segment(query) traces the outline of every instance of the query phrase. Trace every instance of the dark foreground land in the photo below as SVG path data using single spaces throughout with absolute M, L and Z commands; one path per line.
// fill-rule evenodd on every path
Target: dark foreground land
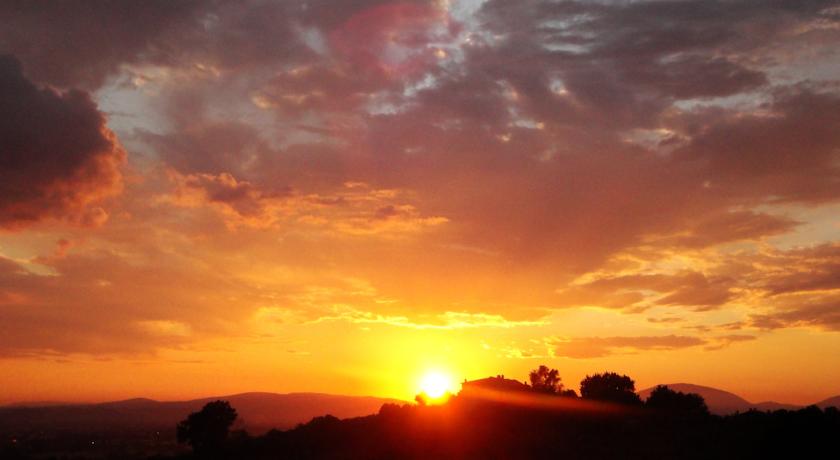
M 331 416 L 318 417 L 289 431 L 271 431 L 255 438 L 234 430 L 221 442 L 192 451 L 181 451 L 152 458 L 300 459 L 394 459 L 473 458 L 477 459 L 540 458 L 574 459 L 637 458 L 735 459 L 754 458 L 839 458 L 840 412 L 834 408 L 820 409 L 814 406 L 795 411 L 749 412 L 720 417 L 688 408 L 652 408 L 643 404 L 627 405 L 535 394 L 492 394 L 460 395 L 441 405 L 384 405 L 376 415 L 341 420 Z M 38 458 L 24 448 L 7 444 L 0 455 L 3 459 Z M 141 454 L 125 452 L 87 458 L 142 458 Z M 51 458 L 84 458 L 83 452 L 72 456 L 55 456 Z
M 837 441 L 840 437 L 840 416 L 836 410 L 804 409 L 796 412 L 748 413 L 724 417 L 707 417 L 683 419 L 640 412 L 560 413 L 549 410 L 519 408 L 494 404 L 453 401 L 450 405 L 438 407 L 385 407 L 378 415 L 342 421 L 329 417 L 321 417 L 291 431 L 270 433 L 260 438 L 242 439 L 229 445 L 229 458 L 373 458 L 377 459 L 400 458 L 424 459 L 437 458 L 546 458 L 569 459 L 637 458 L 735 459 L 752 458 L 835 458 L 839 454 Z

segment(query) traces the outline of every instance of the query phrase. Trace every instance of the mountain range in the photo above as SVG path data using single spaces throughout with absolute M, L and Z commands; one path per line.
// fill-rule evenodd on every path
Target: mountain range
M 253 434 L 263 432 L 273 428 L 287 429 L 321 415 L 330 414 L 340 418 L 349 418 L 377 413 L 384 403 L 405 403 L 395 399 L 361 396 L 348 396 L 313 393 L 295 393 L 283 394 L 254 392 L 184 401 L 158 401 L 142 398 L 94 404 L 37 403 L 33 404 L 17 404 L 0 408 L 0 435 L 41 432 L 48 433 L 69 433 L 78 432 L 95 433 L 157 431 L 173 432 L 177 423 L 191 413 L 200 410 L 206 403 L 217 400 L 226 400 L 236 409 L 239 417 L 233 429 L 244 429 Z
M 685 393 L 696 393 L 703 397 L 711 412 L 720 415 L 724 415 L 736 412 L 743 412 L 753 409 L 762 411 L 787 410 L 796 410 L 805 406 L 800 405 L 788 404 L 771 401 L 753 403 L 733 393 L 710 387 L 685 383 L 666 384 L 666 386 L 673 390 Z M 840 408 L 840 395 L 817 402 L 813 404 L 822 408 L 833 406 Z M 638 392 L 642 400 L 646 399 L 655 387 L 651 387 Z
M 177 423 L 191 413 L 200 410 L 206 403 L 220 399 L 228 401 L 237 411 L 239 416 L 234 429 L 243 429 L 253 434 L 258 434 L 273 428 L 287 429 L 322 415 L 329 414 L 339 418 L 349 418 L 377 413 L 384 403 L 404 404 L 405 401 L 377 397 L 336 395 L 316 393 L 296 393 L 282 394 L 253 392 L 183 401 L 158 401 L 142 398 L 94 404 L 40 403 L 21 403 L 0 407 L 0 435 L 31 433 L 79 433 L 160 432 L 174 435 L 174 429 Z M 769 401 L 753 403 L 733 393 L 705 386 L 683 383 L 675 383 L 666 385 L 673 390 L 702 395 L 712 413 L 723 415 L 753 409 L 768 411 L 783 409 L 795 410 L 804 406 Z M 840 408 L 840 395 L 814 403 L 821 408 L 832 406 Z M 639 394 L 644 401 L 654 388 L 640 390 Z

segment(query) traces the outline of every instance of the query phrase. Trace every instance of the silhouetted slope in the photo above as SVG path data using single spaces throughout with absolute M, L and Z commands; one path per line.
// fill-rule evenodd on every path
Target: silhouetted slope
M 793 412 L 747 412 L 725 417 L 665 412 L 640 406 L 618 406 L 582 400 L 571 402 L 555 395 L 556 404 L 539 395 L 531 396 L 518 392 L 510 397 L 482 397 L 469 400 L 459 396 L 442 406 L 384 406 L 377 415 L 344 420 L 328 417 L 320 417 L 288 431 L 272 431 L 261 437 L 232 440 L 221 457 L 259 459 L 293 458 L 300 459 L 480 459 L 493 458 L 540 459 L 615 459 L 619 458 L 672 459 L 710 459 L 818 458 L 818 454 L 832 448 L 840 428 L 840 413 L 834 409 L 823 411 L 812 407 Z
M 836 407 L 840 410 L 840 395 L 823 400 L 815 404 L 819 407 L 822 408 L 832 407 Z
M 733 393 L 710 387 L 692 384 L 682 383 L 666 384 L 666 386 L 673 390 L 685 393 L 696 393 L 703 397 L 710 411 L 715 414 L 722 415 L 730 414 L 736 412 L 743 412 L 753 409 L 764 411 L 770 411 L 783 409 L 788 410 L 795 410 L 801 408 L 799 405 L 787 404 L 770 401 L 758 403 L 753 403 Z M 644 401 L 648 397 L 650 393 L 655 387 L 653 387 L 638 391 L 640 396 Z
M 587 459 L 710 459 L 821 458 L 820 454 L 835 448 L 837 435 L 840 431 L 840 411 L 833 408 L 822 410 L 813 406 L 796 411 L 757 412 L 748 411 L 726 416 L 715 416 L 675 406 L 624 405 L 610 402 L 550 395 L 534 391 L 475 388 L 438 406 L 384 404 L 376 415 L 342 419 L 331 416 L 320 416 L 286 431 L 274 430 L 256 438 L 236 431 L 212 450 L 213 459 L 430 459 Z M 48 458 L 55 453 L 73 454 L 54 458 L 98 458 L 143 459 L 154 453 L 157 458 L 190 459 L 207 458 L 187 452 L 184 447 L 159 442 L 155 437 L 133 441 L 123 436 L 110 439 L 97 438 L 95 447 L 89 438 L 69 437 L 62 439 L 35 436 L 13 443 L 0 441 L 0 458 Z M 240 413 L 246 414 L 272 407 L 271 399 L 281 401 L 287 410 L 298 402 L 304 407 L 314 399 L 344 401 L 346 397 L 326 395 L 279 395 L 251 393 L 226 397 Z M 214 398 L 178 403 L 162 403 L 145 400 L 133 400 L 87 406 L 100 415 L 113 411 L 141 415 L 150 405 L 201 404 Z M 698 386 L 673 386 L 688 391 Z
M 256 434 L 272 428 L 286 429 L 307 421 L 317 416 L 328 414 L 343 418 L 354 417 L 376 413 L 384 403 L 400 401 L 384 398 L 349 396 L 309 393 L 276 394 L 272 393 L 244 393 L 240 394 L 184 401 L 164 402 L 141 398 L 96 404 L 84 404 L 32 407 L 13 406 L 0 408 L 0 434 L 23 433 L 38 431 L 48 432 L 87 432 L 94 433 L 145 430 L 155 430 L 174 432 L 175 425 L 189 414 L 201 409 L 208 402 L 220 399 L 229 401 L 239 412 L 237 427 Z
M 755 405 L 736 394 L 715 388 L 698 385 L 683 383 L 674 383 L 672 384 L 666 384 L 667 388 L 685 393 L 696 393 L 703 397 L 711 412 L 717 414 L 726 414 L 738 411 L 744 412 Z M 652 387 L 639 391 L 639 395 L 645 401 L 650 393 L 655 387 Z
M 758 410 L 763 411 L 790 410 L 798 410 L 804 407 L 804 406 L 792 404 L 781 403 L 773 401 L 766 401 L 764 402 L 756 403 L 752 404 L 752 407 Z
M 23 402 L 15 402 L 7 404 L 0 405 L 0 409 L 15 407 L 44 407 L 55 406 L 70 405 L 74 403 L 63 401 L 25 401 Z

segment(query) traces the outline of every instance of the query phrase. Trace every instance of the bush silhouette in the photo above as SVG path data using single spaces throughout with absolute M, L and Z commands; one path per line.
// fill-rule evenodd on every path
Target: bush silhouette
M 703 397 L 697 394 L 691 393 L 685 393 L 672 390 L 666 386 L 658 385 L 651 393 L 645 403 L 647 407 L 665 412 L 672 415 L 691 416 L 705 416 L 709 415 L 709 410 Z
M 207 456 L 219 451 L 226 441 L 231 426 L 237 417 L 237 411 L 226 401 L 219 400 L 207 404 L 199 411 L 191 414 L 177 425 L 177 438 L 180 443 L 188 443 L 197 455 Z
M 584 378 L 581 382 L 581 397 L 587 399 L 633 405 L 641 405 L 641 398 L 635 393 L 635 383 L 630 377 L 612 372 L 606 372 L 602 374 L 595 374 Z

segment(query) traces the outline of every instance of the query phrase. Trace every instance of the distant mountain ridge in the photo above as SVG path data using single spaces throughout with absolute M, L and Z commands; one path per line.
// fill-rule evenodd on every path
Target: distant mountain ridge
M 836 407 L 840 410 L 840 395 L 832 397 L 831 397 L 821 401 L 818 403 L 816 405 L 822 408 L 829 407 L 831 406 Z
M 159 401 L 143 398 L 92 404 L 23 405 L 17 404 L 0 408 L 0 434 L 35 432 L 103 432 L 126 431 L 165 431 L 174 433 L 175 425 L 190 413 L 201 409 L 206 403 L 217 400 L 227 400 L 237 410 L 239 417 L 234 428 L 245 429 L 252 433 L 260 433 L 273 428 L 287 429 L 308 421 L 314 417 L 329 414 L 339 418 L 357 417 L 377 413 L 384 403 L 405 403 L 395 399 L 364 396 L 350 396 L 315 393 L 291 393 L 285 394 L 253 392 L 183 401 Z
M 41 432 L 50 433 L 60 432 L 71 433 L 145 432 L 158 431 L 174 436 L 175 425 L 190 413 L 201 409 L 206 403 L 220 399 L 229 401 L 240 415 L 233 429 L 244 429 L 255 435 L 273 428 L 287 429 L 318 416 L 329 414 L 339 418 L 351 418 L 377 413 L 382 405 L 388 403 L 405 404 L 402 400 L 365 396 L 348 396 L 317 393 L 291 393 L 285 394 L 252 392 L 223 396 L 211 397 L 182 401 L 160 401 L 144 398 L 89 404 L 49 402 L 19 403 L 0 407 L 0 435 Z M 713 413 L 722 415 L 754 409 L 765 411 L 783 409 L 795 410 L 804 406 L 771 402 L 752 403 L 733 393 L 710 387 L 685 383 L 674 383 L 666 385 L 673 390 L 702 395 Z M 840 395 L 814 403 L 821 408 L 832 406 L 840 408 Z M 654 387 L 638 391 L 642 399 L 646 399 Z
M 806 406 L 792 404 L 780 403 L 772 401 L 753 403 L 733 393 L 715 388 L 699 385 L 684 383 L 663 384 L 675 391 L 698 394 L 704 398 L 711 412 L 719 415 L 723 415 L 755 409 L 762 411 L 787 410 L 795 410 Z M 833 406 L 840 408 L 840 395 L 813 404 L 822 408 Z M 644 401 L 655 387 L 651 387 L 637 392 Z

